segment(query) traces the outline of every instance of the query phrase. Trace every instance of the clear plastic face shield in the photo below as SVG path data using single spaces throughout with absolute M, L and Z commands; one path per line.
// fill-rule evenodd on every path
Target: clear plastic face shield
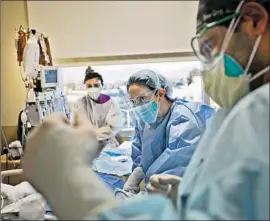
M 249 86 L 252 81 L 269 71 L 269 66 L 265 68 L 255 75 L 251 75 L 249 72 L 250 67 L 255 56 L 259 45 L 261 41 L 262 36 L 258 37 L 255 43 L 247 64 L 244 69 L 233 57 L 226 53 L 226 51 L 235 31 L 241 20 L 241 9 L 245 1 L 241 1 L 234 14 L 227 16 L 220 20 L 207 24 L 191 41 L 191 45 L 195 54 L 202 63 L 202 75 L 206 92 L 220 107 L 231 108 L 234 104 L 250 91 Z M 214 27 L 222 25 L 227 22 L 231 22 L 226 33 L 211 29 Z M 214 35 L 210 34 L 215 31 Z
M 141 120 L 146 123 L 150 123 L 149 124 L 153 123 L 157 120 L 159 109 L 159 91 L 157 88 L 156 90 L 147 92 L 136 97 L 137 98 L 130 99 L 129 105 L 130 109 L 130 110 L 137 121 Z

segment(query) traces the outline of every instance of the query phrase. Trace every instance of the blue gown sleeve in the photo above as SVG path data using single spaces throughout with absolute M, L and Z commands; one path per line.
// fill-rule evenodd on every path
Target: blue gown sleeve
M 131 148 L 132 150 L 131 157 L 133 161 L 132 171 L 137 167 L 141 166 L 141 160 L 142 150 L 142 146 L 141 137 L 139 132 L 138 123 L 137 123 L 135 127 L 135 132 L 134 137 L 132 142 L 132 146 Z

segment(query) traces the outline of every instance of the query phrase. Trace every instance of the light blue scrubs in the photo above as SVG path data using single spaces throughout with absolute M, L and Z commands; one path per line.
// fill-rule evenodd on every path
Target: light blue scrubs
M 145 174 L 145 182 L 148 183 L 150 178 L 153 174 L 160 174 L 164 173 L 168 174 L 177 175 L 182 177 L 193 153 L 200 139 L 206 128 L 207 122 L 215 112 L 211 107 L 195 102 L 190 102 L 180 99 L 173 100 L 173 102 L 167 114 L 161 121 L 159 120 L 153 124 L 146 124 L 141 121 L 137 123 L 135 130 L 135 136 L 132 145 L 132 158 L 134 163 L 134 167 L 141 166 Z
M 254 91 L 241 100 L 231 111 L 227 110 L 220 110 L 215 116 L 210 126 L 206 131 L 187 169 L 179 188 L 179 199 L 177 210 L 174 209 L 170 201 L 161 196 L 150 196 L 142 198 L 135 197 L 128 201 L 122 203 L 118 207 L 105 210 L 98 215 L 95 219 L 103 220 L 124 219 L 124 220 L 135 219 L 162 220 L 208 220 L 269 220 L 269 106 L 269 84 L 268 84 Z

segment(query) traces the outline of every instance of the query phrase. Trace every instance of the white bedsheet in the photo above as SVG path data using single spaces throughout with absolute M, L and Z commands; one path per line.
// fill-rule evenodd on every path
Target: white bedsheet
M 32 186 L 27 182 L 23 182 L 15 186 L 13 186 L 1 183 L 1 196 L 5 199 L 4 202 L 4 206 L 1 210 L 1 214 L 10 213 L 14 213 L 18 212 L 20 214 L 20 218 L 22 219 L 33 220 L 44 220 L 44 217 L 46 201 L 44 199 L 40 194 L 36 192 Z
M 8 198 L 9 202 L 13 203 L 29 195 L 37 193 L 33 187 L 27 182 L 23 182 L 15 186 L 5 184 L 1 183 L 1 194 L 4 198 Z

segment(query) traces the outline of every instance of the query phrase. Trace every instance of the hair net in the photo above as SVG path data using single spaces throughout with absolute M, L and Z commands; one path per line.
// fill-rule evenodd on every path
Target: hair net
M 129 79 L 127 83 L 127 90 L 129 90 L 129 88 L 131 85 L 136 83 L 150 87 L 154 89 L 159 89 L 163 88 L 166 89 L 166 94 L 169 98 L 172 95 L 173 91 L 171 84 L 168 81 L 165 77 L 158 73 L 151 70 L 145 69 L 146 70 L 141 70 L 133 74 Z

